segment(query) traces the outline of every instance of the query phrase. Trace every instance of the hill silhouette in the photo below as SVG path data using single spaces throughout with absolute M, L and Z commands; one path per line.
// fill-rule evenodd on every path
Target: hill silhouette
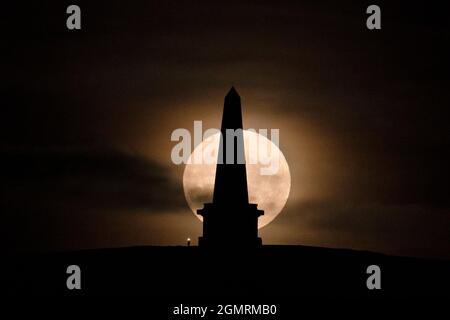
M 256 248 L 241 250 L 223 248 L 215 251 L 200 247 L 167 247 L 149 246 L 107 249 L 102 249 L 11 257 L 2 265 L 7 268 L 5 274 L 7 292 L 11 294 L 62 295 L 144 295 L 162 298 L 167 297 L 191 298 L 198 297 L 292 297 L 318 295 L 341 297 L 392 297 L 444 295 L 450 284 L 450 261 L 389 256 L 372 252 L 301 246 L 285 246 L 268 245 Z M 66 286 L 66 268 L 73 263 L 81 268 L 81 290 L 68 290 Z M 381 290 L 367 290 L 366 281 L 369 276 L 366 272 L 367 267 L 374 264 L 381 268 Z

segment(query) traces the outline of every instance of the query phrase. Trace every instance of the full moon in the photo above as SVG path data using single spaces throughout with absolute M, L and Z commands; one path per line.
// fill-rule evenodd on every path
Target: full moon
M 244 143 L 246 166 L 249 202 L 258 204 L 258 209 L 264 210 L 264 215 L 258 218 L 258 228 L 262 228 L 274 220 L 284 207 L 288 198 L 291 184 L 291 179 L 288 164 L 283 154 L 275 144 L 264 136 L 252 131 L 244 130 Z M 215 178 L 218 151 L 220 140 L 220 133 L 216 133 L 206 139 L 196 147 L 188 159 L 183 176 L 183 184 L 185 196 L 189 206 L 193 213 L 202 221 L 202 217 L 197 214 L 197 210 L 202 208 L 204 203 L 212 202 Z M 274 169 L 271 174 L 262 174 L 261 169 L 271 167 L 271 163 Z M 215 160 L 208 163 L 198 163 L 194 159 L 204 159 L 208 157 Z M 256 144 L 256 148 L 249 148 L 250 143 Z

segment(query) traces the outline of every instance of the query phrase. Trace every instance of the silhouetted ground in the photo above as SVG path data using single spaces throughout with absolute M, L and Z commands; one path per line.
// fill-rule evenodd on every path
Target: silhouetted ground
M 59 295 L 147 295 L 162 298 L 174 298 L 189 299 L 193 298 L 250 297 L 272 298 L 323 295 L 334 297 L 367 297 L 372 298 L 439 295 L 446 296 L 450 286 L 450 261 L 396 257 L 368 252 L 300 246 L 265 246 L 252 251 L 242 251 L 226 250 L 213 252 L 197 247 L 138 247 L 91 250 L 61 253 L 23 256 L 7 259 L 2 263 L 5 269 L 3 286 L 8 294 Z M 73 264 L 80 266 L 82 289 L 69 291 L 66 286 L 66 267 Z M 373 263 L 381 268 L 381 290 L 368 290 L 366 286 L 367 277 L 366 268 Z

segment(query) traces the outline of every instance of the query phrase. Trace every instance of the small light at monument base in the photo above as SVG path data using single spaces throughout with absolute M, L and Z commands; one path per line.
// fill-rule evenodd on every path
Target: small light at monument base
M 187 241 L 187 246 L 190 246 L 191 240 L 188 236 Z

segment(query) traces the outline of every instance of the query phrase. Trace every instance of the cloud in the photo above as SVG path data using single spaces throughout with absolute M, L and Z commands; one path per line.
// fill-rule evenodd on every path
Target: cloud
M 177 210 L 186 206 L 182 193 L 181 184 L 174 181 L 168 168 L 163 167 L 150 159 L 113 150 L 63 150 L 44 150 L 20 152 L 2 152 L 1 157 L 4 164 L 0 170 L 4 187 L 3 200 L 9 203 L 19 204 L 25 201 L 29 205 L 37 204 L 70 206 L 87 206 L 91 208 L 127 210 L 139 209 L 148 210 L 150 215 L 152 210 L 165 211 Z
M 273 225 L 263 230 L 265 239 L 278 243 L 298 243 L 369 250 L 393 254 L 416 256 L 449 257 L 450 247 L 448 211 L 444 208 L 439 208 L 422 204 L 393 205 L 378 203 L 355 203 L 342 201 L 305 201 L 292 204 L 287 207 L 275 221 Z
M 170 243 L 170 238 L 177 239 L 178 226 L 165 226 L 163 221 L 184 221 L 185 225 L 193 224 L 188 214 L 181 214 L 188 211 L 181 184 L 176 182 L 168 169 L 149 159 L 115 150 L 42 149 L 27 151 L 8 150 L 1 153 L 2 163 L 0 170 L 2 185 L 0 208 L 3 230 L 1 235 L 2 243 L 6 243 L 6 250 L 16 251 L 53 250 L 62 250 L 103 246 L 135 245 L 153 239 L 153 243 Z

